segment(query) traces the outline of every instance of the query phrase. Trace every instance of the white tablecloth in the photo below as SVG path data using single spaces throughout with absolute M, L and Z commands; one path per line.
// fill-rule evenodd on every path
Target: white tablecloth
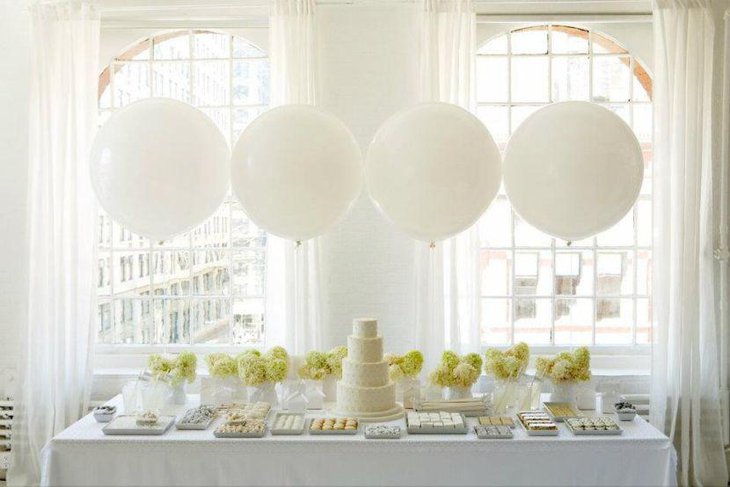
M 214 425 L 205 431 L 180 431 L 173 428 L 160 437 L 105 436 L 90 414 L 55 437 L 43 450 L 42 483 L 50 486 L 156 485 L 420 485 L 611 485 L 675 485 L 676 462 L 673 448 L 668 438 L 638 417 L 631 423 L 621 422 L 625 434 L 614 437 L 575 437 L 561 424 L 559 437 L 529 437 L 517 426 L 512 440 L 478 440 L 472 430 L 466 435 L 405 435 L 399 440 L 366 440 L 361 432 L 356 436 L 270 436 L 260 439 L 218 439 L 213 436 Z M 404 420 L 390 422 L 405 427 Z M 197 403 L 197 397 L 191 396 L 189 401 Z M 118 396 L 113 402 L 121 404 Z

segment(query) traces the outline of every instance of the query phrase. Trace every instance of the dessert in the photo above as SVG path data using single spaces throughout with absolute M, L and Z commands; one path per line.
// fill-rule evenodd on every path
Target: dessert
M 637 412 L 635 406 L 631 403 L 627 401 L 620 401 L 614 404 L 615 409 L 618 416 L 621 421 L 629 421 L 633 420 Z
M 458 434 L 467 432 L 466 423 L 464 417 L 461 413 L 448 412 L 444 411 L 438 412 L 421 412 L 409 411 L 406 416 L 406 420 L 409 433 L 418 434 Z
M 110 405 L 102 405 L 96 407 L 93 412 L 94 417 L 96 421 L 102 423 L 111 421 L 117 410 L 116 406 Z
M 270 404 L 266 402 L 259 402 L 242 405 L 240 405 L 241 407 L 234 409 L 229 409 L 226 417 L 228 422 L 235 421 L 239 421 L 245 419 L 265 419 L 271 408 Z
M 365 428 L 365 437 L 369 439 L 399 439 L 401 436 L 401 430 L 400 426 L 385 425 L 380 424 L 376 425 L 367 425 Z
M 387 361 L 383 357 L 383 338 L 379 335 L 377 319 L 354 319 L 353 324 L 353 334 L 348 337 L 348 356 L 342 360 L 342 379 L 337 382 L 337 397 L 336 414 L 344 416 L 355 416 L 373 421 L 395 419 L 402 416 L 403 408 L 395 402 L 395 385 L 389 378 Z
M 478 425 L 474 427 L 478 438 L 483 439 L 509 439 L 513 438 L 513 434 L 510 427 L 505 425 Z
M 566 419 L 566 425 L 570 431 L 577 435 L 583 434 L 588 435 L 594 434 L 599 435 L 599 434 L 616 435 L 621 434 L 623 430 L 611 418 L 605 417 L 597 417 L 593 418 L 570 418 Z
M 264 435 L 266 427 L 265 422 L 261 419 L 247 419 L 235 422 L 227 422 L 219 426 L 214 433 L 216 437 L 260 437 Z
M 578 417 L 582 415 L 574 406 L 569 403 L 555 402 L 548 402 L 543 405 L 545 410 L 550 414 L 555 421 L 562 421 L 566 418 L 573 417 Z
M 512 428 L 514 427 L 514 422 L 512 418 L 508 416 L 480 416 L 478 419 L 480 425 L 487 426 L 506 426 Z
M 304 423 L 305 421 L 303 413 L 296 413 L 278 412 L 274 420 L 272 426 L 272 434 L 281 435 L 291 435 L 302 434 L 304 430 Z
M 551 435 L 555 436 L 559 434 L 559 431 L 557 426 L 545 412 L 531 412 L 521 412 L 516 415 L 518 419 L 528 435 Z
M 217 414 L 215 408 L 204 405 L 199 406 L 199 407 L 187 410 L 185 414 L 178 421 L 176 425 L 177 429 L 206 429 Z
M 159 420 L 159 415 L 153 411 L 149 410 L 144 412 L 137 415 L 136 418 L 136 423 L 139 425 L 152 425 L 156 424 Z
M 313 419 L 310 425 L 310 432 L 347 432 L 356 433 L 358 426 L 358 420 L 354 418 L 316 418 L 318 419 Z

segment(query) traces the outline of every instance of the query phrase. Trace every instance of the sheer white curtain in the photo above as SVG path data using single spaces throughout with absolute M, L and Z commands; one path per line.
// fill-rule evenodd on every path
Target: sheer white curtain
M 444 349 L 453 349 L 461 352 L 476 351 L 479 346 L 480 302 L 479 242 L 477 229 L 475 225 L 461 234 L 432 246 L 422 243 L 418 244 L 416 260 L 417 278 L 417 344 L 427 359 L 427 370 L 434 367 Z M 420 65 L 421 101 L 438 101 L 456 104 L 468 109 L 473 109 L 476 16 L 471 0 L 424 0 Z
M 680 480 L 683 485 L 727 485 L 728 477 L 723 448 L 719 391 L 719 358 L 713 252 L 713 220 L 712 101 L 713 49 L 714 28 L 710 0 L 654 0 L 656 70 L 654 84 L 655 129 L 654 218 L 654 304 L 655 316 L 651 408 L 651 422 L 673 438 L 680 456 Z
M 267 240 L 266 303 L 266 335 L 267 345 L 284 345 L 290 353 L 301 354 L 313 349 L 319 349 L 322 344 L 320 310 L 319 279 L 320 243 L 318 237 L 300 244 L 269 235 Z M 270 50 L 272 91 L 271 96 L 273 106 L 285 104 L 314 104 L 316 93 L 316 55 L 315 0 L 274 0 L 270 22 Z
M 51 437 L 75 421 L 84 413 L 91 382 L 91 362 L 94 332 L 94 245 L 97 209 L 90 185 L 87 152 L 96 126 L 98 73 L 99 19 L 93 7 L 85 2 L 64 2 L 51 5 L 35 5 L 31 6 L 32 26 L 32 64 L 29 142 L 29 291 L 27 320 L 23 333 L 16 418 L 13 430 L 13 453 L 9 476 L 10 485 L 33 485 L 39 482 L 40 462 L 39 451 Z

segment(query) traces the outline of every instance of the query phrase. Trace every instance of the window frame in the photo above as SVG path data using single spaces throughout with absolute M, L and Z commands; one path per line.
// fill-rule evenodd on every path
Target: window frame
M 250 246 L 234 245 L 234 213 L 239 216 L 240 206 L 231 192 L 220 207 L 200 225 L 180 236 L 170 239 L 171 245 L 144 240 L 130 232 L 107 215 L 100 219 L 100 234 L 96 244 L 99 263 L 108 262 L 104 270 L 105 286 L 97 286 L 96 305 L 99 315 L 102 305 L 107 305 L 110 325 L 102 331 L 98 315 L 94 323 L 97 333 L 107 330 L 116 340 L 115 315 L 128 313 L 128 307 L 146 309 L 154 327 L 157 306 L 167 306 L 163 301 L 184 300 L 189 329 L 185 343 L 104 343 L 95 340 L 95 353 L 98 365 L 104 367 L 105 357 L 145 355 L 156 352 L 171 352 L 190 349 L 204 353 L 219 351 L 237 352 L 262 346 L 265 341 L 265 327 L 263 319 L 259 325 L 260 341 L 253 343 L 232 344 L 235 320 L 233 313 L 234 304 L 257 301 L 265 308 L 265 273 L 266 251 L 265 232 L 253 237 L 255 241 L 262 237 L 263 241 Z M 270 100 L 265 99 L 260 103 L 234 99 L 234 65 L 238 62 L 260 62 L 269 65 L 264 71 L 270 71 L 270 60 L 267 52 L 255 42 L 235 32 L 210 28 L 191 27 L 159 30 L 146 35 L 117 53 L 104 67 L 99 76 L 98 94 L 100 121 L 108 113 L 127 105 L 116 100 L 115 75 L 123 66 L 131 64 L 146 64 L 148 94 L 140 99 L 159 96 L 156 92 L 154 76 L 156 63 L 179 63 L 188 65 L 187 77 L 189 85 L 185 102 L 202 110 L 227 110 L 228 122 L 223 132 L 231 145 L 235 144 L 235 136 L 253 117 L 269 108 Z M 220 106 L 196 103 L 194 87 L 196 73 L 193 64 L 210 62 L 226 63 L 227 71 L 228 99 Z M 228 273 L 228 289 L 222 293 L 195 294 L 193 287 L 195 276 L 195 255 L 209 252 L 223 252 L 227 261 L 225 267 Z M 193 315 L 198 306 L 227 302 L 227 342 L 218 344 L 195 343 L 192 327 Z M 169 293 L 158 293 L 154 276 L 156 269 L 155 257 L 165 260 L 176 253 L 186 253 L 189 261 L 185 270 L 187 277 L 187 290 L 176 296 Z M 260 293 L 237 293 L 233 280 L 236 254 L 247 261 L 252 258 L 263 266 L 264 279 Z M 229 37 L 226 57 L 195 57 L 195 34 L 216 34 Z M 181 59 L 154 59 L 155 44 L 183 36 L 188 37 L 188 56 Z M 139 272 L 144 272 L 144 292 L 127 295 L 114 289 L 115 272 L 126 278 L 117 285 L 136 279 Z M 226 246 L 212 247 L 196 245 L 196 234 L 209 225 L 213 234 L 227 234 L 222 240 Z M 235 40 L 245 43 L 258 52 L 235 54 Z M 247 113 L 241 120 L 242 125 L 236 125 L 235 116 L 237 109 Z M 158 339 L 159 330 L 152 329 L 151 341 Z M 102 102 L 107 89 L 109 104 Z M 144 269 L 135 267 L 144 260 Z M 137 59 L 133 59 L 146 51 L 147 55 Z M 219 221 L 220 216 L 226 216 L 226 222 Z M 124 259 L 118 266 L 115 260 Z
M 480 349 L 496 348 L 504 350 L 516 343 L 515 332 L 517 301 L 521 299 L 550 299 L 551 311 L 549 343 L 529 346 L 534 354 L 550 354 L 573 349 L 581 344 L 555 344 L 557 319 L 555 309 L 556 301 L 562 299 L 591 299 L 593 310 L 591 324 L 591 344 L 586 346 L 595 355 L 635 357 L 641 369 L 646 366 L 645 360 L 651 353 L 651 344 L 636 343 L 640 300 L 646 299 L 651 307 L 651 288 L 644 294 L 638 293 L 639 257 L 641 252 L 649 252 L 650 268 L 653 263 L 653 244 L 640 245 L 638 231 L 634 232 L 633 245 L 599 245 L 597 236 L 591 237 L 589 246 L 581 242 L 566 246 L 556 244 L 556 238 L 550 238 L 550 246 L 519 246 L 516 240 L 517 217 L 505 193 L 501 192 L 496 196 L 508 205 L 510 218 L 509 245 L 490 246 L 480 239 L 480 253 L 490 251 L 509 254 L 505 261 L 510 273 L 511 284 L 505 294 L 480 292 L 480 306 L 484 309 L 485 300 L 506 300 L 510 307 L 508 316 L 510 344 L 492 345 L 481 340 Z M 652 80 L 644 63 L 622 43 L 600 29 L 600 22 L 573 24 L 569 22 L 546 21 L 512 25 L 477 41 L 476 63 L 481 57 L 506 58 L 506 101 L 476 101 L 477 113 L 480 107 L 507 107 L 507 126 L 510 134 L 514 132 L 512 106 L 541 107 L 555 102 L 552 83 L 555 58 L 588 57 L 588 90 L 587 101 L 593 101 L 594 81 L 594 60 L 601 57 L 620 56 L 628 59 L 629 93 L 627 101 L 594 101 L 603 106 L 618 104 L 627 106 L 630 127 L 634 128 L 634 106 L 638 104 L 652 106 Z M 597 308 L 598 301 L 605 300 L 632 300 L 631 344 L 606 345 L 596 344 Z M 542 57 L 547 59 L 547 101 L 513 102 L 512 97 L 512 65 L 515 58 L 531 58 Z M 552 263 L 550 294 L 521 295 L 515 291 L 516 282 L 516 253 L 538 253 L 549 252 Z M 555 285 L 556 269 L 556 256 L 568 253 L 581 254 L 579 269 L 581 273 L 584 251 L 592 254 L 593 280 L 591 293 L 581 295 L 556 293 Z M 603 253 L 619 253 L 625 258 L 630 257 L 632 261 L 632 293 L 598 294 L 598 256 Z M 512 53 L 512 32 L 544 29 L 547 33 L 547 49 L 545 53 Z M 552 33 L 555 29 L 566 33 L 585 32 L 587 47 L 586 53 L 553 53 Z M 638 228 L 639 206 L 642 201 L 652 203 L 654 195 L 651 191 L 639 194 L 637 201 L 624 218 L 631 214 L 635 231 Z M 501 37 L 506 38 L 506 51 L 502 53 L 486 53 L 480 52 L 486 45 Z M 647 93 L 648 101 L 637 101 L 633 93 L 637 81 Z M 595 53 L 593 45 L 597 39 L 606 52 Z M 486 324 L 480 323 L 480 338 L 486 328 Z M 652 151 L 652 165 L 656 163 L 653 159 L 653 139 L 648 144 Z M 480 80 L 477 72 L 475 83 L 478 89 Z M 480 266 L 480 277 L 485 269 L 483 262 Z M 486 212 L 477 224 L 486 218 Z

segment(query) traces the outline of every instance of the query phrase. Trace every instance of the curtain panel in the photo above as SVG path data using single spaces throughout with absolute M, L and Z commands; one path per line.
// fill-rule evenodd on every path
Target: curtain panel
M 321 243 L 318 237 L 300 244 L 268 234 L 267 241 L 265 326 L 267 346 L 282 345 L 292 354 L 302 355 L 308 351 L 322 347 L 322 333 L 320 295 L 320 261 Z M 271 97 L 273 106 L 288 104 L 315 104 L 317 87 L 316 76 L 317 66 L 316 59 L 315 0 L 274 0 L 270 21 Z
M 717 177 L 713 172 L 712 140 L 714 136 L 712 121 L 712 89 L 715 28 L 710 0 L 654 0 L 655 41 L 655 78 L 654 82 L 655 130 L 654 209 L 654 318 L 651 422 L 670 436 L 679 452 L 679 479 L 682 485 L 727 485 L 728 475 L 723 447 L 719 373 L 718 321 L 716 315 L 715 263 L 713 257 L 715 234 L 713 214 L 713 182 Z
M 86 2 L 62 2 L 48 5 L 37 4 L 30 6 L 32 41 L 29 147 L 28 257 L 29 271 L 27 321 L 24 325 L 19 378 L 20 389 L 16 401 L 16 415 L 12 439 L 13 452 L 9 474 L 9 485 L 38 485 L 40 472 L 39 454 L 46 442 L 85 413 L 91 382 L 91 365 L 95 328 L 94 298 L 95 294 L 95 236 L 97 209 L 90 182 L 87 155 L 97 123 L 97 99 L 100 19 L 93 5 Z
M 426 370 L 434 369 L 444 349 L 452 349 L 460 353 L 479 350 L 480 302 L 479 240 L 476 225 L 456 236 L 435 244 L 417 243 L 416 258 L 417 287 L 416 342 L 426 357 Z M 420 97 L 423 102 L 445 102 L 458 105 L 469 110 L 474 109 L 475 45 L 476 17 L 472 0 L 425 0 L 423 6 L 420 63 Z

